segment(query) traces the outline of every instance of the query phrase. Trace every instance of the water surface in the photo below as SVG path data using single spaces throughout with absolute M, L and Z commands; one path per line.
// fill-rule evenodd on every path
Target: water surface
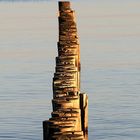
M 140 136 L 140 110 L 139 112 L 140 104 L 140 87 L 140 36 L 140 8 L 139 10 L 140 2 L 137 0 L 112 1 L 108 0 L 104 1 L 80 1 L 73 2 L 72 6 L 76 11 L 77 21 L 81 47 L 82 78 L 81 83 L 81 91 L 87 92 L 89 96 L 89 140 L 139 140 Z M 0 85 L 0 140 L 42 140 L 42 121 L 49 118 L 52 110 L 51 106 L 52 92 L 52 80 L 55 64 L 55 56 L 57 56 L 57 47 L 56 45 L 58 32 L 57 25 L 57 1 L 49 2 L 44 2 L 1 2 L 0 5 Z

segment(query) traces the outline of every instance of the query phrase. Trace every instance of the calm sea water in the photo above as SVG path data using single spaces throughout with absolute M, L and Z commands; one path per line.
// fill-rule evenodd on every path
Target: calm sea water
M 140 17 L 140 1 L 134 0 L 115 1 L 113 0 L 99 1 L 82 1 L 73 2 L 72 6 L 76 11 L 77 20 L 80 39 L 81 49 L 82 76 L 81 85 L 81 91 L 87 92 L 89 97 L 89 140 L 140 140 Z M 52 110 L 51 106 L 52 92 L 52 80 L 55 64 L 55 58 L 57 55 L 57 50 L 56 43 L 58 39 L 57 20 L 57 2 L 53 1 L 54 2 L 30 2 L 0 3 L 0 140 L 42 140 L 42 121 L 49 118 Z

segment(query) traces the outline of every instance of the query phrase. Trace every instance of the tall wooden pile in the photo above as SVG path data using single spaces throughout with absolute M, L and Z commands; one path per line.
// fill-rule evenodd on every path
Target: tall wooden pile
M 52 117 L 48 120 L 43 122 L 43 136 L 44 140 L 87 140 L 88 118 L 88 99 L 86 94 L 82 93 L 80 93 L 80 60 L 79 43 L 77 33 L 76 23 L 74 19 L 74 12 L 70 7 L 70 2 L 66 1 L 60 1 L 59 4 L 59 32 L 58 53 L 58 57 L 56 57 L 56 66 L 53 81 L 53 98 L 52 102 L 53 108 L 53 112 L 51 113 Z

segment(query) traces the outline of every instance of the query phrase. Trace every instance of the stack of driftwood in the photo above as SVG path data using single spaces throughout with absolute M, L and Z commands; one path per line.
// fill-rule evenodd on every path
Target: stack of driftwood
M 53 108 L 52 116 L 53 117 L 48 120 L 43 122 L 43 134 L 44 140 L 87 140 L 88 118 L 88 106 L 88 102 L 87 95 L 83 93 L 80 93 L 80 58 L 79 45 L 76 25 L 74 17 L 74 12 L 70 7 L 70 2 L 65 1 L 61 1 L 60 3 L 59 1 L 59 32 L 58 53 L 58 57 L 56 57 L 56 67 L 53 80 L 53 98 L 52 102 Z

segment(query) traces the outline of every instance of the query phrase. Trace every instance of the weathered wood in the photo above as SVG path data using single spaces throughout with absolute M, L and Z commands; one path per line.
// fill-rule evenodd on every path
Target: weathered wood
M 43 140 L 49 140 L 49 121 L 43 121 Z
M 82 125 L 82 129 L 84 133 L 85 136 L 85 138 L 88 132 L 88 98 L 87 94 L 83 93 L 80 93 L 80 103 L 81 113 Z
M 63 1 L 59 2 L 59 18 L 58 16 L 59 24 L 59 40 L 57 45 L 58 47 L 58 55 L 56 58 L 56 64 L 54 76 L 52 86 L 53 84 L 53 97 L 52 102 L 53 112 L 51 113 L 51 117 L 48 121 L 44 121 L 43 124 L 43 139 L 46 140 L 87 140 L 88 118 L 88 99 L 86 94 L 84 94 L 80 93 L 80 72 L 81 68 L 80 63 L 80 47 L 78 38 L 77 33 L 76 21 L 75 20 L 74 12 L 70 7 L 70 2 L 66 1 Z
M 64 11 L 72 9 L 70 7 L 70 2 L 68 1 L 60 1 L 59 4 L 59 11 Z

